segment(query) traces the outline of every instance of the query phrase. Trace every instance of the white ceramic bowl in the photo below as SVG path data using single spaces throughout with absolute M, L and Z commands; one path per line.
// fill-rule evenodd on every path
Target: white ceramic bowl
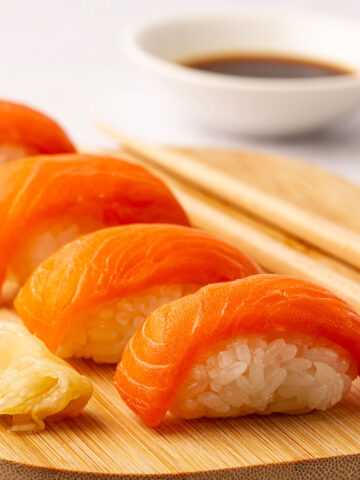
M 311 13 L 265 10 L 231 11 L 192 14 L 143 23 L 125 32 L 123 45 L 131 58 L 159 78 L 161 88 L 166 88 L 177 113 L 187 119 L 209 127 L 237 133 L 271 136 L 296 134 L 322 128 L 338 120 L 360 106 L 360 23 Z M 177 61 L 215 54 L 240 51 L 247 52 L 276 53 L 317 59 L 349 67 L 358 72 L 359 76 L 346 76 L 299 79 L 265 79 L 230 76 L 200 71 L 179 65 Z

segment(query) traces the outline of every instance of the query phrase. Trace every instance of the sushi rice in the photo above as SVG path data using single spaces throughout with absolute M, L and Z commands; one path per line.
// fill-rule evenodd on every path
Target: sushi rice
M 24 157 L 32 154 L 36 154 L 38 152 L 33 148 L 21 145 L 2 143 L 4 144 L 0 144 L 0 163 Z
M 253 413 L 268 414 L 273 412 L 304 413 L 315 409 L 324 410 L 333 406 L 350 391 L 351 383 L 357 373 L 356 367 L 348 353 L 342 348 L 330 341 L 300 334 L 283 333 L 275 334 L 242 336 L 212 348 L 202 355 L 192 367 L 176 394 L 170 410 L 174 414 L 188 419 L 200 417 L 234 417 Z
M 75 212 L 60 219 L 56 222 L 50 221 L 44 221 L 30 232 L 24 240 L 20 250 L 14 255 L 8 269 L 8 273 L 1 292 L 1 300 L 3 304 L 7 305 L 11 304 L 17 293 L 31 272 L 35 270 L 40 263 L 54 252 L 66 244 L 87 233 L 104 227 L 104 223 L 97 219 L 78 214 Z
M 140 293 L 102 303 L 83 313 L 76 320 L 72 322 L 61 345 L 56 353 L 63 358 L 78 357 L 90 358 L 99 363 L 114 363 L 119 362 L 126 344 L 136 330 L 150 314 L 160 306 L 198 290 L 199 286 L 190 284 L 180 285 L 159 285 L 148 289 Z

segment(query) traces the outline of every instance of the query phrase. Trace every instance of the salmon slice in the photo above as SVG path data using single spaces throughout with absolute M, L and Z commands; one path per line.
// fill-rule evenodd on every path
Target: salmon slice
M 67 135 L 57 123 L 45 115 L 35 110 L 24 105 L 7 101 L 0 101 L 0 163 L 29 155 L 44 154 L 48 154 L 71 153 L 75 152 L 75 147 Z
M 7 276 L 15 285 L 22 285 L 28 276 L 42 260 L 64 244 L 82 235 L 103 227 L 132 223 L 171 223 L 188 225 L 188 220 L 182 208 L 165 184 L 143 168 L 125 161 L 109 157 L 74 154 L 30 157 L 0 164 L 0 290 Z
M 16 298 L 15 307 L 28 329 L 42 339 L 53 352 L 57 351 L 68 330 L 80 324 L 80 318 L 87 320 L 97 306 L 108 305 L 109 300 L 133 297 L 146 291 L 151 293 L 151 289 L 160 285 L 191 285 L 195 289 L 212 282 L 227 281 L 258 273 L 262 271 L 250 258 L 233 246 L 206 233 L 192 228 L 160 224 L 156 225 L 142 225 L 138 224 L 101 230 L 85 236 L 65 246 L 43 262 L 30 277 Z M 114 332 L 116 327 L 109 318 L 104 326 Z M 100 308 L 96 310 L 100 318 L 104 308 Z M 74 337 L 78 337 L 78 332 L 73 330 Z
M 159 308 L 150 316 L 136 332 L 125 348 L 121 362 L 117 368 L 115 376 L 115 386 L 126 404 L 149 425 L 154 426 L 160 423 L 173 401 L 188 372 L 205 351 L 231 339 L 246 335 L 276 333 L 281 336 L 293 333 L 308 335 L 328 340 L 345 349 L 353 359 L 358 369 L 360 362 L 360 317 L 347 303 L 321 287 L 306 281 L 276 275 L 264 274 L 249 277 L 236 281 L 206 286 L 195 293 Z

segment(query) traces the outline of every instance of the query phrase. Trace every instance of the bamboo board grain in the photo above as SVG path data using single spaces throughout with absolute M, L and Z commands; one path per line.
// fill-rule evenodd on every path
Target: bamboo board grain
M 360 477 L 360 381 L 356 381 L 350 394 L 337 406 L 329 411 L 297 416 L 272 415 L 267 417 L 253 416 L 238 419 L 182 421 L 169 416 L 158 428 L 151 429 L 142 424 L 124 405 L 112 386 L 114 366 L 101 366 L 79 360 L 72 363 L 78 370 L 91 378 L 95 388 L 94 396 L 85 411 L 77 418 L 50 425 L 46 431 L 34 434 L 12 434 L 7 431 L 7 419 L 0 421 L 0 479 L 28 480 L 100 478 L 103 473 L 108 480 L 125 478 L 132 474 L 157 477 L 165 473 L 171 478 L 187 472 L 189 478 L 244 479 L 302 479 L 323 478 L 340 480 Z M 203 161 L 220 167 L 263 189 L 360 231 L 360 217 L 353 212 L 360 212 L 360 189 L 334 175 L 312 166 L 279 158 L 248 153 L 212 151 L 191 151 Z M 354 279 L 360 279 L 359 272 L 340 265 L 344 274 Z M 298 245 L 306 253 L 316 255 L 310 248 Z

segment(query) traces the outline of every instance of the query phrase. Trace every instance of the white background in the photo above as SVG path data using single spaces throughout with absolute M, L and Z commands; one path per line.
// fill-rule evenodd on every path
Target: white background
M 185 145 L 209 145 L 253 148 L 292 155 L 339 172 L 360 184 L 360 114 L 328 132 L 294 139 L 266 141 L 254 140 L 211 134 L 188 126 L 161 102 L 161 96 L 152 89 L 144 76 L 122 54 L 119 39 L 124 28 L 139 20 L 175 12 L 219 8 L 224 5 L 237 7 L 264 4 L 269 5 L 311 9 L 360 19 L 360 0 L 286 0 L 274 2 L 253 0 L 252 2 L 215 0 L 0 0 L 0 97 L 26 102 L 47 112 L 60 121 L 79 145 L 93 147 L 105 145 L 107 141 L 95 131 L 94 126 L 97 122 L 107 122 L 126 131 L 154 140 Z

